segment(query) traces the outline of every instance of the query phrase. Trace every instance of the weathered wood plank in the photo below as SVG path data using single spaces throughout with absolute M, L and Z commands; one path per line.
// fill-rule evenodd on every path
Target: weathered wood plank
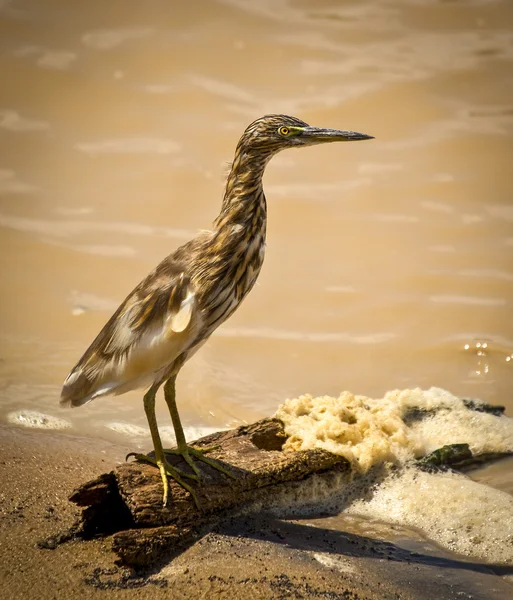
M 252 425 L 210 435 L 194 443 L 197 447 L 214 447 L 208 456 L 219 461 L 235 476 L 232 480 L 204 463 L 197 463 L 202 475 L 201 484 L 194 484 L 200 508 L 196 506 L 190 494 L 175 482 L 170 479 L 170 498 L 166 507 L 162 506 L 162 483 L 158 470 L 150 465 L 137 462 L 129 462 L 117 466 L 112 473 L 102 475 L 94 481 L 86 483 L 73 493 L 70 499 L 82 508 L 82 534 L 86 537 L 104 534 L 113 534 L 113 549 L 126 564 L 139 565 L 149 564 L 165 551 L 186 543 L 204 526 L 228 510 L 249 505 L 260 491 L 268 489 L 274 491 L 288 483 L 301 481 L 315 474 L 323 474 L 327 477 L 332 477 L 341 472 L 350 472 L 349 463 L 342 457 L 320 450 L 284 453 L 281 449 L 286 438 L 281 421 L 274 419 L 265 419 Z M 184 471 L 188 468 L 179 457 L 170 455 L 169 460 Z

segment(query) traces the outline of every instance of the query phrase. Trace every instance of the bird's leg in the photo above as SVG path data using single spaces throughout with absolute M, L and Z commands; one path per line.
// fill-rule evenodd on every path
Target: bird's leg
M 163 506 L 167 505 L 169 490 L 168 476 L 173 478 L 179 484 L 190 493 L 193 498 L 196 505 L 198 506 L 198 502 L 194 491 L 191 486 L 184 482 L 182 478 L 187 477 L 197 480 L 198 476 L 183 473 L 171 466 L 166 459 L 159 433 L 155 412 L 155 398 L 159 385 L 153 385 L 144 396 L 144 407 L 148 422 L 154 447 L 155 459 L 143 454 L 130 453 L 127 457 L 133 456 L 136 460 L 156 466 L 160 472 L 163 484 Z
M 164 385 L 164 396 L 170 412 L 176 437 L 177 449 L 167 450 L 164 452 L 182 456 L 187 463 L 198 477 L 200 476 L 199 470 L 193 461 L 193 457 L 207 464 L 216 469 L 228 477 L 235 478 L 234 475 L 224 468 L 216 461 L 205 456 L 205 454 L 214 448 L 199 448 L 187 445 L 180 419 L 176 403 L 176 396 L 175 387 L 176 375 L 168 379 Z

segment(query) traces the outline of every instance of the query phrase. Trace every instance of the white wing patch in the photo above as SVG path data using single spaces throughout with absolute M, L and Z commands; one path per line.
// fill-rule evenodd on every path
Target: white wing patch
M 65 380 L 63 384 L 64 387 L 69 386 L 70 386 L 78 379 L 82 372 L 82 369 L 76 369 L 71 372 Z
M 171 330 L 177 333 L 183 332 L 188 326 L 191 320 L 193 310 L 195 303 L 195 294 L 190 289 L 185 299 L 183 300 L 177 313 L 170 317 L 170 326 Z
M 107 382 L 100 385 L 91 395 L 91 400 L 99 396 L 107 395 L 112 393 L 119 387 L 119 383 L 115 381 L 110 381 L 112 382 Z

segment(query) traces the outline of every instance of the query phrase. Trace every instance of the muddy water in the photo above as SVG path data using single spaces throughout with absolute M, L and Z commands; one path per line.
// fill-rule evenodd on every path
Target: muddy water
M 389 388 L 440 386 L 459 396 L 472 396 L 503 405 L 513 415 L 513 186 L 510 160 L 513 152 L 513 9 L 508 1 L 427 2 L 245 1 L 169 2 L 154 0 L 145 3 L 32 0 L 0 1 L 0 258 L 2 266 L 0 396 L 1 419 L 18 418 L 21 409 L 65 419 L 80 434 L 149 445 L 139 394 L 99 400 L 77 411 L 61 411 L 57 405 L 62 380 L 124 296 L 164 256 L 214 219 L 222 196 L 224 174 L 239 136 L 251 120 L 270 111 L 292 114 L 316 125 L 354 129 L 376 136 L 371 142 L 325 146 L 283 153 L 272 161 L 264 178 L 269 207 L 268 251 L 259 284 L 239 311 L 182 371 L 177 392 L 183 421 L 190 428 L 231 426 L 271 414 L 283 399 L 302 393 L 336 394 L 345 389 L 379 398 Z M 164 424 L 167 414 L 161 405 L 158 415 Z

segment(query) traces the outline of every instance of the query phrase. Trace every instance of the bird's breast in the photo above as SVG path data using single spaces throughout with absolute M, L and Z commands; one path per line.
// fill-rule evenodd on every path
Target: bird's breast
M 210 281 L 210 285 L 206 286 L 200 302 L 203 308 L 202 312 L 205 325 L 208 330 L 208 336 L 216 328 L 232 315 L 253 287 L 261 270 L 265 251 L 265 245 L 263 237 L 257 236 L 248 243 L 231 253 L 229 260 L 220 271 L 221 275 Z

